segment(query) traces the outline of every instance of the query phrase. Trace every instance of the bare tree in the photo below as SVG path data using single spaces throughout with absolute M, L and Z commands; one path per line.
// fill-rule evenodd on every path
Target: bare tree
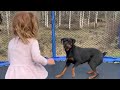
M 118 11 L 115 11 L 115 22 L 117 19 Z
M 43 10 L 42 12 L 42 18 L 44 21 L 44 14 L 45 14 Z
M 45 26 L 48 27 L 48 11 L 45 11 Z
M 45 11 L 45 26 L 47 26 L 47 13 L 46 15 L 47 11 Z
M 45 13 L 45 26 L 47 25 L 46 22 L 47 24 L 46 19 L 46 10 Z
M 105 11 L 105 20 L 106 24 L 105 27 L 105 31 L 107 28 L 107 13 L 109 12 Z
M 73 11 L 70 11 L 69 14 L 69 29 L 71 29 L 71 12 Z
M 98 11 L 95 11 L 95 19 L 94 28 L 98 27 L 97 26 L 98 15 Z
M 8 38 L 10 35 L 9 31 L 10 27 L 9 29 L 9 24 L 10 20 L 9 22 L 10 15 L 10 11 L 6 11 L 6 20 L 7 28 Z
M 84 23 L 84 11 L 79 11 L 79 26 L 82 30 Z
M 84 14 L 85 12 L 83 10 L 82 15 L 82 29 L 84 25 Z
M 65 11 L 65 15 L 69 14 L 69 11 Z
M 79 28 L 82 28 L 82 22 L 81 24 L 82 20 L 82 11 L 79 11 Z
M 46 25 L 48 29 L 49 24 L 48 22 L 49 20 L 48 19 L 48 10 L 46 14 L 47 14 L 46 18 L 47 20 L 46 19 L 47 23 Z
M 88 11 L 88 18 L 87 23 L 89 28 L 90 22 L 90 11 Z
M 113 18 L 114 22 L 118 20 L 117 19 L 118 11 L 114 11 L 113 14 L 114 17 Z
M 43 24 L 45 22 L 43 22 L 45 19 L 45 11 L 41 11 L 41 18 Z
M 61 26 L 61 11 L 59 11 L 59 26 Z
M 63 18 L 65 16 L 65 12 L 67 11 L 61 11 L 62 13 Z

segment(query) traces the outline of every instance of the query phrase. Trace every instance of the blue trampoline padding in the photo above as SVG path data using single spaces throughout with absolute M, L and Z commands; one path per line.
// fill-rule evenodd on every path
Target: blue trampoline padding
M 107 56 L 103 58 L 103 62 L 120 62 L 120 57 L 111 57 Z
M 103 62 L 107 63 L 106 62 L 108 63 L 119 62 L 120 62 L 120 57 L 112 57 L 106 56 L 103 58 Z M 59 56 L 58 57 L 54 57 L 52 58 L 56 61 L 65 61 L 66 60 L 66 56 Z M 5 66 L 9 66 L 9 62 L 7 61 L 0 61 L 0 67 Z M 46 56 L 45 58 L 47 58 Z
M 5 66 L 9 66 L 9 62 L 7 61 L 0 61 L 0 67 Z
M 58 57 L 54 57 L 52 58 L 56 61 L 65 61 L 66 60 L 66 56 L 60 56 Z
M 112 57 L 106 56 L 103 58 L 103 62 L 120 62 L 120 57 Z M 65 56 L 62 56 L 58 57 L 54 57 L 53 59 L 56 61 L 65 61 L 66 59 L 66 57 Z
M 112 57 L 106 56 L 103 58 L 103 62 L 112 62 L 110 63 L 115 62 L 120 62 L 120 57 Z M 65 61 L 66 59 L 66 57 L 65 56 L 62 56 L 58 57 L 54 57 L 53 59 L 56 61 Z

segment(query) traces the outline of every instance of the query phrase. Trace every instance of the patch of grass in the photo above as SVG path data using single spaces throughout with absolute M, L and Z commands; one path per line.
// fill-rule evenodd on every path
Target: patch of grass
M 8 60 L 7 59 L 7 57 L 5 56 L 0 55 L 0 61 Z
M 5 33 L 1 33 L 0 36 L 0 60 L 6 60 L 7 58 L 7 52 L 8 42 L 8 38 L 6 34 Z
M 116 50 L 110 50 L 106 51 L 108 52 L 107 56 L 120 57 L 120 50 L 118 49 Z

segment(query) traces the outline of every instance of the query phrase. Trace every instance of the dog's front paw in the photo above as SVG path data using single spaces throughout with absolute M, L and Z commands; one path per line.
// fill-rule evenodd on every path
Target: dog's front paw
M 61 78 L 62 76 L 63 75 L 59 74 L 54 77 L 58 78 Z

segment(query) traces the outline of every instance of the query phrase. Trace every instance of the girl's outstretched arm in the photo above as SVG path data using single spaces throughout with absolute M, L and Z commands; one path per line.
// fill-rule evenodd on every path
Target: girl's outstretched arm
M 47 65 L 48 61 L 47 63 L 47 59 L 42 56 L 40 50 L 39 45 L 37 40 L 34 40 L 32 43 L 31 50 L 32 58 L 34 62 L 39 63 L 43 65 Z

